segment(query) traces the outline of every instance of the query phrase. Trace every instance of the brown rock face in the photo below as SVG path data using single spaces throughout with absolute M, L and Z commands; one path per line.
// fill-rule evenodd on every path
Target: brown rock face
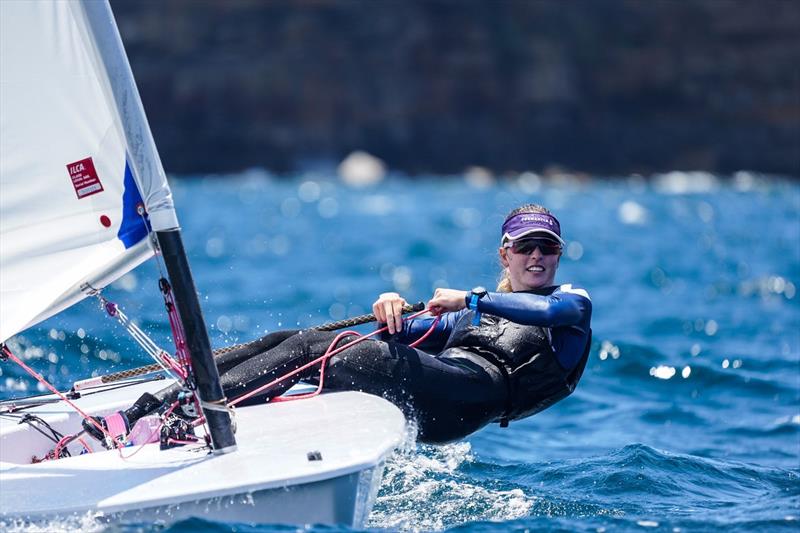
M 177 173 L 232 171 L 254 166 L 287 171 L 310 159 L 337 161 L 352 150 L 363 149 L 382 158 L 392 168 L 410 172 L 459 172 L 469 165 L 485 166 L 496 171 L 539 170 L 551 164 L 602 175 L 692 169 L 728 173 L 741 168 L 800 176 L 800 3 L 787 0 L 610 1 L 456 0 L 449 1 L 351 0 L 169 0 L 111 0 L 165 166 Z

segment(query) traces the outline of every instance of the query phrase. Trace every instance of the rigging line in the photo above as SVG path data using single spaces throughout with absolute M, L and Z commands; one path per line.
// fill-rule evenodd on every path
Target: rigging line
M 178 380 L 185 383 L 191 374 L 191 363 L 185 341 L 185 336 L 179 318 L 177 309 L 169 291 L 164 289 L 164 284 L 169 290 L 169 284 L 165 272 L 166 266 L 162 262 L 162 255 L 156 232 L 153 231 L 146 216 L 147 212 L 144 203 L 140 203 L 135 207 L 146 228 L 156 257 L 156 263 L 160 278 L 159 286 L 164 296 L 164 302 L 167 309 L 174 342 L 177 352 L 178 361 L 184 366 L 181 370 L 168 359 L 167 362 L 172 369 L 164 369 Z M 166 355 L 166 350 L 160 350 Z M 157 358 L 156 362 L 161 364 Z
M 339 321 L 331 322 L 309 328 L 311 331 L 332 331 L 360 325 L 376 321 L 375 314 L 366 314 L 345 319 Z M 157 372 L 161 369 L 158 364 L 152 364 L 123 371 L 113 374 L 102 376 L 106 383 L 119 379 Z M 212 352 L 215 358 L 232 351 L 247 347 L 258 342 L 261 339 L 255 339 L 245 343 L 236 344 L 215 349 Z M 422 301 L 412 305 L 407 305 L 403 307 L 402 312 L 407 313 L 421 311 L 425 309 L 425 305 Z
M 439 323 L 441 319 L 441 315 L 437 315 L 428 330 L 418 339 L 410 344 L 409 343 L 409 347 L 414 348 L 418 346 L 428 338 L 433 332 Z
M 64 435 L 54 429 L 44 420 L 37 416 L 26 413 L 18 422 L 18 424 L 28 424 L 30 427 L 55 443 L 57 443 L 64 438 Z M 49 435 L 35 424 L 39 424 L 51 432 Z
M 333 351 L 340 340 L 350 335 L 355 335 L 360 341 L 361 335 L 354 331 L 346 331 L 337 335 L 331 343 L 325 353 L 321 362 L 317 388 L 313 391 L 309 393 L 285 397 L 276 397 L 270 400 L 270 402 L 281 402 L 292 401 L 311 398 L 319 394 L 323 390 L 326 364 L 328 359 L 332 356 L 331 352 Z
M 348 343 L 343 346 L 331 351 L 320 357 L 315 359 L 308 363 L 264 385 L 229 402 L 228 405 L 232 406 L 254 396 L 259 393 L 292 376 L 325 360 L 330 357 L 339 353 L 352 346 L 378 334 L 388 330 L 388 326 L 383 327 L 367 334 L 359 337 L 355 340 Z M 427 312 L 427 308 L 421 311 L 404 318 L 404 320 L 409 320 L 417 317 Z
M 182 379 L 182 372 L 178 370 L 178 365 L 173 362 L 166 351 L 161 348 L 120 309 L 119 305 L 106 299 L 99 291 L 95 289 L 93 294 L 97 297 L 106 313 L 117 320 L 129 334 L 152 359 L 165 371 L 171 375 L 176 379 Z
M 116 319 L 145 352 L 149 354 L 162 368 L 176 379 L 185 379 L 183 371 L 179 370 L 179 366 L 171 361 L 166 351 L 162 349 L 122 311 L 116 303 L 111 302 L 102 295 L 101 290 L 94 287 L 90 283 L 85 283 L 83 287 L 87 294 L 96 296 L 100 302 L 101 306 L 107 314 Z M 173 336 L 175 335 L 173 327 Z
M 142 219 L 152 243 L 160 278 L 159 284 L 167 310 L 174 343 L 176 348 L 177 361 L 184 367 L 179 370 L 178 365 L 169 364 L 172 370 L 164 369 L 178 380 L 182 381 L 188 385 L 187 381 L 191 375 L 191 359 L 177 308 L 171 294 L 171 287 L 165 274 L 166 265 L 161 263 L 163 259 L 157 235 L 152 229 L 146 218 L 147 213 L 144 204 L 137 204 L 137 212 Z M 165 355 L 167 351 L 161 350 Z
M 0 417 L 5 416 L 15 418 L 23 417 L 28 415 L 25 410 L 60 402 L 61 398 L 44 398 L 37 400 L 33 400 L 38 396 L 31 396 L 31 397 L 0 402 Z M 80 397 L 84 397 L 102 393 L 153 381 L 163 380 L 165 378 L 159 375 L 149 378 L 145 378 L 117 383 L 112 385 L 106 384 L 98 385 L 80 393 Z M 71 390 L 64 394 L 70 395 L 73 391 Z
M 51 399 L 45 399 L 33 401 L 33 400 L 23 401 L 19 403 L 15 400 L 11 400 L 0 405 L 0 415 L 9 414 L 7 415 L 12 415 L 23 410 L 59 402 L 59 398 L 55 398 Z
M 60 458 L 62 453 L 65 453 L 66 455 L 71 457 L 71 453 L 68 448 L 69 445 L 76 440 L 84 447 L 84 453 L 93 453 L 93 449 L 88 445 L 84 439 L 80 437 L 81 433 L 78 434 L 66 436 L 59 440 L 53 451 L 53 457 L 56 459 Z
M 103 304 L 104 308 L 111 316 L 116 318 L 120 323 L 139 343 L 142 348 L 152 356 L 162 350 L 151 338 L 128 317 L 116 303 L 110 302 L 99 294 L 98 296 Z
M 95 378 L 90 378 L 86 380 L 76 381 L 73 386 L 70 392 L 79 390 L 82 396 L 88 396 L 144 383 L 166 379 L 161 374 L 148 378 L 132 379 L 128 381 L 122 381 L 126 378 L 119 378 L 119 383 L 107 382 L 100 381 L 107 376 L 99 376 Z
M 6 345 L 2 343 L 2 356 L 9 358 L 21 367 L 33 377 L 76 411 L 86 420 L 87 420 L 98 429 L 117 446 L 120 445 L 97 420 L 87 414 L 81 409 L 65 395 L 58 391 L 55 387 L 45 380 L 42 376 L 26 365 L 23 361 L 16 357 Z
M 117 314 L 118 321 L 127 329 L 128 329 L 130 334 L 135 337 L 144 350 L 148 352 L 151 356 L 156 354 L 162 350 L 148 335 L 131 320 L 127 316 L 116 304 L 114 304 Z
M 342 338 L 349 335 L 354 335 L 361 337 L 360 333 L 353 331 L 347 331 L 338 335 L 333 341 L 326 352 L 320 365 L 319 375 L 317 388 L 313 391 L 309 393 L 289 396 L 281 396 L 270 399 L 270 402 L 279 402 L 294 401 L 313 397 L 321 393 L 324 385 L 324 379 L 327 360 L 333 355 L 331 352 Z M 428 330 L 418 339 L 408 346 L 414 349 L 425 340 L 435 329 L 441 319 L 441 315 L 437 315 Z M 409 319 L 418 316 L 420 313 L 407 318 Z

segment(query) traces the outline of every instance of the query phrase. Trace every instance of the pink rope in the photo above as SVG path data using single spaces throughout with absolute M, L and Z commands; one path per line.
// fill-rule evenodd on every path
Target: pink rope
M 441 319 L 441 315 L 437 315 L 432 324 L 425 334 L 415 341 L 408 346 L 414 348 L 415 348 L 431 335 L 434 330 L 440 321 Z
M 122 416 L 118 411 L 114 413 L 105 417 L 106 424 L 109 432 L 113 437 L 113 438 L 117 438 L 126 434 L 126 423 Z
M 352 331 L 345 331 L 336 336 L 322 357 L 321 362 L 318 387 L 313 392 L 284 397 L 276 397 L 271 399 L 270 402 L 281 402 L 292 401 L 314 397 L 322 391 L 324 383 L 324 377 L 327 359 L 328 359 L 333 355 L 331 352 L 341 339 L 349 335 L 360 335 L 356 332 Z M 356 343 L 355 341 L 351 344 L 346 345 L 349 347 Z M 359 341 L 367 337 L 356 339 Z
M 387 325 L 368 334 L 359 336 L 358 338 L 336 349 L 333 349 L 342 337 L 349 335 L 359 335 L 358 333 L 350 331 L 343 332 L 336 337 L 324 355 L 280 377 L 256 389 L 229 402 L 228 406 L 234 406 L 239 403 L 254 396 L 267 389 L 319 363 L 322 363 L 320 374 L 320 383 L 315 391 L 310 393 L 287 397 L 272 398 L 270 402 L 292 401 L 296 399 L 303 399 L 312 397 L 320 393 L 324 377 L 324 363 L 331 357 L 371 337 L 388 330 Z M 403 320 L 410 320 L 419 316 L 427 312 L 427 310 L 423 310 L 407 317 Z M 416 343 L 420 342 L 432 332 L 435 322 L 431 329 L 420 339 Z
M 183 379 L 186 379 L 187 375 L 185 367 L 183 366 L 177 361 L 170 356 L 167 352 L 162 350 L 160 356 L 165 364 L 179 376 Z
M 80 409 L 76 404 L 72 402 L 63 394 L 56 389 L 40 375 L 33 370 L 13 354 L 7 346 L 3 345 L 3 353 L 22 368 L 33 377 L 76 411 L 83 419 L 88 421 L 114 442 L 116 447 L 121 447 L 120 443 L 117 442 L 101 424 Z
M 191 361 L 187 345 L 185 336 L 176 305 L 169 285 L 166 280 L 162 280 L 162 291 L 167 309 L 168 316 L 176 350 L 176 356 L 180 364 L 184 367 L 181 373 L 182 378 L 186 378 L 191 367 Z
M 324 379 L 326 364 L 327 360 L 334 354 L 330 353 L 334 346 L 344 337 L 348 335 L 360 335 L 354 331 L 347 331 L 338 335 L 331 344 L 323 358 L 321 363 L 318 384 L 317 388 L 313 391 L 309 393 L 286 396 L 281 396 L 270 399 L 270 403 L 292 401 L 306 399 L 313 397 L 321 393 L 324 385 Z M 414 348 L 424 341 L 428 337 L 431 335 L 440 320 L 440 316 L 437 315 L 433 323 L 424 335 L 409 345 L 409 347 Z M 408 318 L 418 317 L 419 313 Z M 347 347 L 352 346 L 355 342 L 346 346 Z
M 336 336 L 324 355 L 228 403 L 228 405 L 233 406 L 321 362 L 319 384 L 314 392 L 294 396 L 273 398 L 272 402 L 291 401 L 308 398 L 318 395 L 322 390 L 324 383 L 325 364 L 329 358 L 345 350 L 378 334 L 388 330 L 388 325 L 365 335 L 361 335 L 353 331 L 345 331 Z M 83 419 L 88 421 L 113 442 L 122 459 L 130 459 L 147 444 L 143 444 L 129 456 L 123 456 L 122 451 L 123 445 L 115 438 L 125 434 L 125 424 L 119 412 L 105 418 L 108 430 L 83 411 L 42 377 L 13 354 L 7 346 L 3 345 L 2 352 L 35 379 L 77 412 Z M 190 361 L 183 331 L 170 290 L 164 292 L 171 327 L 176 347 L 177 362 L 166 354 L 161 354 L 170 366 L 185 378 L 189 369 Z M 440 319 L 438 315 L 424 336 L 408 346 L 415 347 L 426 339 L 433 332 Z M 57 459 L 68 437 L 64 437 L 56 445 L 53 458 Z M 341 339 L 350 335 L 357 335 L 356 339 L 334 350 Z M 428 312 L 424 310 L 407 317 L 403 320 L 410 320 Z M 82 439 L 78 439 L 88 453 L 94 451 Z M 178 406 L 177 402 L 164 414 L 165 418 Z M 193 425 L 205 423 L 202 415 Z M 193 441 L 173 441 L 182 444 L 191 444 Z M 203 413 L 196 398 L 198 412 Z M 183 369 L 178 362 L 183 363 Z
M 167 441 L 170 444 L 188 445 L 192 444 L 196 444 L 201 441 L 197 437 L 193 440 L 181 440 L 169 438 Z

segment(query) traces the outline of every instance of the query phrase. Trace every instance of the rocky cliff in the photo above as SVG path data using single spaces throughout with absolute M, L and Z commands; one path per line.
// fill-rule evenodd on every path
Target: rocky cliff
M 308 160 L 338 160 L 354 149 L 363 149 L 383 159 L 391 168 L 408 172 L 459 172 L 472 164 L 500 171 L 538 170 L 553 165 L 605 175 L 697 168 L 725 173 L 741 169 L 800 175 L 800 2 L 789 0 L 576 0 L 572 1 L 516 0 L 230 0 L 111 0 L 163 161 L 169 171 L 184 173 L 231 171 L 259 165 L 276 171 L 289 170 Z

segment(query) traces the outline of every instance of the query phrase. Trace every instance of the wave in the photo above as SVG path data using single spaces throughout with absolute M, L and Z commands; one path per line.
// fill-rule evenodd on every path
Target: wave
M 388 464 L 385 480 L 369 523 L 369 527 L 393 530 L 433 530 L 506 531 L 510 529 L 574 530 L 579 529 L 596 531 L 598 527 L 628 529 L 657 528 L 666 526 L 703 530 L 729 526 L 743 530 L 750 526 L 768 525 L 774 527 L 791 526 L 800 492 L 800 469 L 790 470 L 669 452 L 641 444 L 632 444 L 603 455 L 586 459 L 540 463 L 497 464 L 476 458 L 469 443 L 463 442 L 441 447 L 422 446 L 396 457 Z
M 756 497 L 776 496 L 780 498 L 800 495 L 800 469 L 791 470 L 765 467 L 745 463 L 729 462 L 659 450 L 643 444 L 632 444 L 603 456 L 544 468 L 533 477 L 549 488 L 590 495 L 602 502 L 613 503 L 623 497 L 628 508 L 637 500 L 641 501 L 643 511 L 656 496 L 662 506 L 675 505 L 714 508 L 721 505 L 738 504 Z
M 108 531 L 108 527 L 98 520 L 95 512 L 86 512 L 88 513 L 61 519 L 33 521 L 22 519 L 0 519 L 0 529 L 7 533 L 49 533 L 79 531 L 90 533 L 99 533 Z
M 530 514 L 536 502 L 508 478 L 501 476 L 491 480 L 475 478 L 475 470 L 483 470 L 487 465 L 476 465 L 469 442 L 460 442 L 439 447 L 420 445 L 417 449 L 398 454 L 388 461 L 382 487 L 369 520 L 368 526 L 396 530 L 441 530 L 454 525 L 477 520 L 512 520 Z
M 733 391 L 743 391 L 751 395 L 770 396 L 778 394 L 789 394 L 796 397 L 796 361 L 773 360 L 768 362 L 760 362 L 758 371 L 748 368 L 738 359 L 731 360 L 721 357 L 716 361 L 700 357 L 678 360 L 651 347 L 623 342 L 617 343 L 606 340 L 593 350 L 587 371 L 592 377 L 613 378 L 614 382 L 608 385 L 629 395 L 632 387 L 642 390 L 658 391 L 668 387 L 671 394 L 675 393 L 677 387 L 690 392 L 695 389 Z
M 601 519 L 603 524 L 635 525 L 640 520 L 650 524 L 654 512 L 697 519 L 700 513 L 711 513 L 708 518 L 714 520 L 714 512 L 751 502 L 750 522 L 758 522 L 759 515 L 772 520 L 777 509 L 783 509 L 786 516 L 792 515 L 793 502 L 800 494 L 800 470 L 789 470 L 668 452 L 642 444 L 632 444 L 598 457 L 563 462 L 501 465 L 476 459 L 469 443 L 463 442 L 441 447 L 420 446 L 417 451 L 395 457 L 388 465 L 383 487 L 370 520 L 369 526 L 389 529 L 439 530 L 470 522 L 470 531 L 480 531 L 485 527 L 491 530 L 495 521 L 501 521 L 505 527 L 535 524 L 538 517 Z M 728 524 L 733 516 L 720 518 Z M 565 523 L 575 526 L 574 520 Z

